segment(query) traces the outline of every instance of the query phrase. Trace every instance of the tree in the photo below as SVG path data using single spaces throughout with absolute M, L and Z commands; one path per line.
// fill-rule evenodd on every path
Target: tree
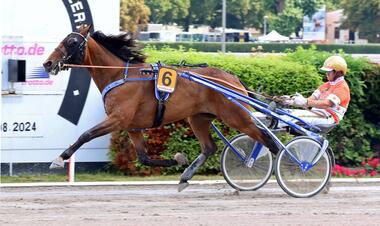
M 342 0 L 341 4 L 344 10 L 344 13 L 346 17 L 343 24 L 343 28 L 346 28 L 355 31 L 359 31 L 359 37 L 367 39 L 371 42 L 380 42 L 380 0 L 368 0 L 364 1 L 360 0 Z
M 307 15 L 311 17 L 322 5 L 324 2 L 324 0 L 286 0 L 286 5 L 282 12 L 278 14 L 271 14 L 269 17 L 269 25 L 270 29 L 274 29 L 283 34 L 284 35 L 288 36 L 295 32 L 296 36 L 300 30 L 303 26 L 303 16 Z M 283 2 L 279 1 L 271 0 L 272 4 L 283 4 Z M 273 10 L 274 6 L 272 6 L 269 8 Z M 268 3 L 266 3 L 266 7 L 268 7 Z
M 262 22 L 264 17 L 264 8 L 261 0 L 231 0 L 227 6 L 227 23 L 228 27 L 238 28 L 242 29 L 246 27 L 261 27 Z
M 226 14 L 227 20 L 227 28 L 238 28 L 242 29 L 246 27 L 261 27 L 261 22 L 264 16 L 264 8 L 262 5 L 263 0 L 227 0 L 227 10 Z M 202 0 L 191 0 L 191 3 L 189 11 L 189 20 L 187 20 L 187 24 L 207 24 L 213 27 L 220 27 L 222 19 L 222 0 L 210 0 L 206 1 Z
M 144 4 L 144 0 L 121 0 L 120 3 L 120 26 L 121 30 L 129 31 L 135 33 L 139 31 L 140 27 L 146 26 L 147 25 L 150 13 L 150 9 Z
M 302 25 L 303 17 L 303 13 L 301 9 L 300 8 L 292 7 L 287 7 L 282 13 L 277 16 L 271 17 L 270 18 L 269 27 L 271 30 L 275 30 L 279 32 L 281 34 L 286 36 L 290 36 L 291 34 L 295 32 L 295 33 L 299 31 L 299 30 Z
M 266 12 L 269 13 L 275 14 L 275 15 L 282 12 L 285 8 L 286 4 L 286 0 L 262 0 L 263 5 Z
M 324 3 L 326 6 L 327 11 L 332 11 L 336 10 L 341 9 L 341 4 L 342 0 L 325 0 Z
M 193 24 L 200 25 L 204 24 L 209 25 L 214 28 L 221 26 L 222 16 L 222 0 L 210 0 L 206 1 L 202 0 L 188 0 L 189 6 L 188 8 L 185 0 L 175 1 L 177 5 L 170 2 L 175 0 L 164 0 L 160 1 L 156 0 L 146 0 L 147 4 L 150 8 L 152 12 L 150 18 L 152 23 L 163 23 L 165 24 L 176 23 L 183 26 L 184 30 L 188 30 L 189 26 Z M 229 0 L 227 3 L 227 27 L 233 28 L 256 27 L 261 27 L 264 14 L 264 8 L 262 5 L 263 0 Z M 179 13 L 178 7 L 181 7 L 182 12 L 180 16 L 175 17 L 174 15 Z
M 269 26 L 283 33 L 288 35 L 294 32 L 298 32 L 302 27 L 303 15 L 312 15 L 321 5 L 325 1 L 329 1 L 334 2 L 339 0 L 227 0 L 227 27 L 232 28 L 238 28 L 243 29 L 247 27 L 263 28 L 264 16 L 270 16 Z M 188 30 L 189 26 L 193 24 L 204 24 L 209 25 L 214 28 L 221 26 L 222 16 L 222 0 L 144 0 L 151 11 L 150 18 L 150 23 L 158 23 L 169 24 L 176 23 L 183 26 L 184 30 Z
M 305 15 L 310 17 L 324 4 L 325 0 L 289 0 L 289 2 L 291 5 L 292 6 L 301 9 L 303 13 L 303 15 Z
M 189 15 L 190 0 L 146 0 L 146 5 L 151 9 L 150 20 L 151 23 L 159 23 L 166 24 L 179 23 L 183 23 L 184 18 L 185 18 Z
M 201 25 L 205 24 L 209 25 L 212 24 L 216 17 L 219 12 L 217 11 L 217 7 L 220 5 L 217 3 L 221 1 L 211 0 L 206 1 L 202 0 L 191 0 L 190 2 L 189 13 L 187 17 L 183 19 L 184 20 L 178 24 L 183 24 L 184 30 L 188 30 L 190 25 L 194 24 Z

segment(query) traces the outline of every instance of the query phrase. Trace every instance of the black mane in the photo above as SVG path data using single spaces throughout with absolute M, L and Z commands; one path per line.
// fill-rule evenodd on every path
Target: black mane
M 122 59 L 123 61 L 133 63 L 140 63 L 145 62 L 146 56 L 142 53 L 141 48 L 137 44 L 135 39 L 131 37 L 131 35 L 127 33 L 116 35 L 106 35 L 100 31 L 97 31 L 91 35 L 94 40 L 103 46 L 115 55 Z

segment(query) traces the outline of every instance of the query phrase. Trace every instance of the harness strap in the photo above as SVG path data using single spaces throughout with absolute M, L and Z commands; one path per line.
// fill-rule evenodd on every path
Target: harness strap
M 124 79 L 127 79 L 128 75 L 129 64 L 129 60 L 126 64 L 124 72 Z
M 102 90 L 102 96 L 103 102 L 105 102 L 105 98 L 108 93 L 109 92 L 113 89 L 119 86 L 124 84 L 126 81 L 128 74 L 128 70 L 129 62 L 127 62 L 125 67 L 124 74 L 124 78 L 122 79 L 120 79 L 109 84 Z
M 129 62 L 127 62 L 125 67 L 124 74 L 124 78 L 117 80 L 107 85 L 102 91 L 102 98 L 104 103 L 105 99 L 105 98 L 108 93 L 113 89 L 124 84 L 125 83 L 131 81 L 129 82 L 142 81 L 151 81 L 156 79 L 155 77 L 141 78 L 128 78 L 128 70 Z
M 162 92 L 157 89 L 157 80 L 159 69 L 161 65 L 161 63 L 160 63 L 151 64 L 151 66 L 154 74 L 155 82 L 155 96 L 158 101 L 158 103 L 156 109 L 156 113 L 152 128 L 158 127 L 162 125 L 164 115 L 166 107 L 165 108 L 165 103 L 168 99 L 170 95 L 170 93 Z
M 162 64 L 160 63 L 153 63 L 155 64 L 151 64 L 152 69 L 154 74 L 155 82 L 155 96 L 157 100 L 167 101 L 170 95 L 170 93 L 162 92 L 157 89 L 157 84 L 159 69 L 160 68 Z
M 161 126 L 163 121 L 164 114 L 166 109 L 165 102 L 161 100 L 159 100 L 158 103 L 156 110 L 156 113 L 154 121 L 152 128 L 155 128 Z
M 124 78 L 122 79 L 120 79 L 109 84 L 104 88 L 102 92 L 102 96 L 103 102 L 105 102 L 105 98 L 108 93 L 109 92 L 113 89 L 124 84 L 126 81 L 126 79 Z

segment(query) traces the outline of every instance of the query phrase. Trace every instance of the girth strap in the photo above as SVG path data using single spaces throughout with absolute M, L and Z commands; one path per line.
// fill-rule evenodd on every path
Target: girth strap
M 158 102 L 156 109 L 156 113 L 152 128 L 158 127 L 162 125 L 163 119 L 165 113 L 166 105 L 165 107 L 165 102 L 168 100 L 170 93 L 162 92 L 157 89 L 157 82 L 158 72 L 161 65 L 162 64 L 158 63 L 156 64 L 151 64 L 152 69 L 154 73 L 155 81 L 155 96 Z
M 152 128 L 154 128 L 158 127 L 162 125 L 164 115 L 166 107 L 165 104 L 165 102 L 161 100 L 159 100 L 157 105 L 155 118 L 154 121 Z

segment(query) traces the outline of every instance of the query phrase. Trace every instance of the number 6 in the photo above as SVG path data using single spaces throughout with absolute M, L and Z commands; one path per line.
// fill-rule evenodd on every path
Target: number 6
M 169 72 L 165 72 L 162 77 L 162 81 L 163 85 L 168 86 L 171 84 L 172 80 L 171 78 L 172 74 Z

